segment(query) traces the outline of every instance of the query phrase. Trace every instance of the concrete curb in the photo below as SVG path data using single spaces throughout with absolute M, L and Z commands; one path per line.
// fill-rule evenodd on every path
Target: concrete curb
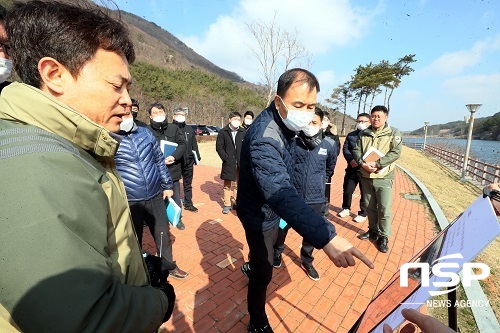
M 463 287 L 467 296 L 467 299 L 481 302 L 486 306 L 480 307 L 471 307 L 475 319 L 480 333 L 496 333 L 500 332 L 500 325 L 491 307 L 487 298 L 478 281 L 473 280 L 470 287 Z M 413 174 L 398 164 L 397 167 L 407 174 L 416 184 L 420 188 L 436 218 L 441 229 L 445 228 L 449 223 L 443 212 L 430 192 L 423 183 L 418 180 Z M 462 272 L 460 272 L 460 276 L 462 279 Z

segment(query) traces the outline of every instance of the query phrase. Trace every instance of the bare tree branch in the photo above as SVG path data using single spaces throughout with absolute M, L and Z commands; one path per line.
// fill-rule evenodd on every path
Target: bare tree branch
M 267 102 L 266 106 L 269 105 L 275 91 L 275 85 L 280 74 L 290 68 L 292 64 L 297 62 L 302 59 L 309 59 L 310 55 L 306 52 L 305 48 L 300 41 L 298 31 L 290 32 L 278 25 L 276 20 L 277 12 L 275 11 L 272 21 L 268 22 L 254 22 L 246 24 L 256 43 L 255 47 L 247 43 L 247 45 L 260 64 L 261 71 L 260 76 L 267 89 Z

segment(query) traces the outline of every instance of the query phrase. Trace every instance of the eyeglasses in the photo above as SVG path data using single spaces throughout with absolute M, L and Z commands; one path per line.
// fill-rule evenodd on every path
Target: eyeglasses
M 3 43 L 0 42 L 0 46 L 3 50 L 6 55 L 10 57 L 11 55 L 11 49 L 10 45 Z

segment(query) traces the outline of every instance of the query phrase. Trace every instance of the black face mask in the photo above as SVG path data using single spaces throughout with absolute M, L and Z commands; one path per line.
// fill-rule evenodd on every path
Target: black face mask
M 138 112 L 132 112 L 133 119 L 135 120 L 137 118 L 138 114 Z
M 298 135 L 298 139 L 301 140 L 304 145 L 308 150 L 312 150 L 318 146 L 321 142 L 323 138 L 323 132 L 321 129 L 319 132 L 312 137 L 307 137 L 301 130 Z

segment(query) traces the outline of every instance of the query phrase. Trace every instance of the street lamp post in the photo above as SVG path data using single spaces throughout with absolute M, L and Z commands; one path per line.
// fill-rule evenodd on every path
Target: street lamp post
M 469 157 L 470 147 L 472 135 L 474 118 L 474 113 L 480 108 L 482 104 L 468 104 L 466 105 L 467 109 L 471 112 L 471 114 L 469 122 L 469 128 L 465 153 L 463 167 L 461 181 L 464 182 L 466 181 L 466 177 L 468 161 Z
M 424 122 L 424 137 L 423 146 L 422 150 L 425 151 L 426 146 L 427 130 L 429 122 Z

